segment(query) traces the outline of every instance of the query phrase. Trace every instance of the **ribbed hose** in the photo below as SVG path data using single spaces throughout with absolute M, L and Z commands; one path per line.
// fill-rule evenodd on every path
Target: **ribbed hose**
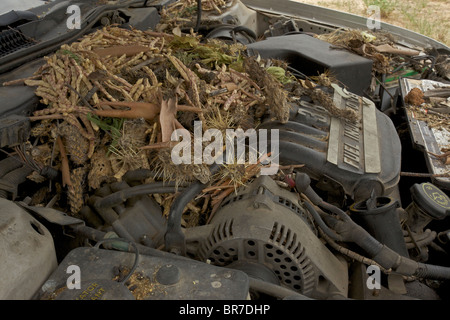
M 365 230 L 361 227 L 355 223 L 352 229 L 352 238 L 354 242 L 355 243 L 363 249 L 371 256 L 375 256 L 382 250 L 384 246 L 378 240 L 373 237 Z
M 450 268 L 446 267 L 439 266 L 426 264 L 422 263 L 418 263 L 418 267 L 414 275 L 420 278 L 425 278 L 439 280 L 446 280 L 450 279 Z

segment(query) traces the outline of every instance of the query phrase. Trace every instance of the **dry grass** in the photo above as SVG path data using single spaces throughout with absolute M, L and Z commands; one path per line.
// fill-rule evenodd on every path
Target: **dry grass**
M 364 16 L 370 17 L 371 12 L 367 12 L 368 5 L 377 5 L 380 7 L 382 23 L 384 22 L 409 29 L 434 39 L 450 46 L 450 20 L 448 15 L 450 11 L 450 1 L 446 0 L 297 0 L 303 3 L 311 4 Z

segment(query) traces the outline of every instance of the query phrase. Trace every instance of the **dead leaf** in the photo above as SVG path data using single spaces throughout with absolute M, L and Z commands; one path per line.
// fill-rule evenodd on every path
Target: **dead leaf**
M 121 101 L 114 101 L 116 102 L 108 101 L 100 101 L 97 105 L 97 107 L 102 106 L 113 106 L 127 108 L 129 110 L 123 109 L 95 110 L 94 113 L 99 116 L 109 117 L 128 118 L 143 118 L 147 120 L 152 120 L 156 117 L 160 110 L 159 105 L 151 103 L 145 102 Z
M 419 55 L 420 52 L 418 51 L 406 48 L 401 48 L 403 49 L 396 48 L 388 44 L 383 44 L 378 46 L 368 45 L 370 46 L 378 52 L 383 53 L 388 53 L 405 55 L 410 56 L 415 56 Z
M 171 141 L 171 136 L 173 132 L 177 126 L 176 122 L 177 122 L 176 118 L 177 106 L 177 98 L 170 98 L 167 100 L 163 100 L 161 104 L 160 119 L 161 132 L 162 136 L 161 138 L 161 142 L 166 142 Z
M 181 30 L 179 26 L 178 26 L 174 28 L 173 27 L 172 32 L 173 34 L 180 37 L 182 36 L 182 34 Z

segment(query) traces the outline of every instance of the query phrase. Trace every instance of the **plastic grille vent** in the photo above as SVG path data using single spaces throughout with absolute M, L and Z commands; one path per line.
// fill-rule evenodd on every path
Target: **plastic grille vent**
M 0 35 L 0 57 L 2 57 L 24 48 L 28 47 L 34 44 L 34 42 L 30 40 L 17 30 L 13 29 L 9 29 L 1 32 Z
M 308 257 L 306 256 L 304 247 L 299 242 L 295 233 L 285 226 L 275 222 L 272 231 L 270 239 L 271 243 L 265 244 L 265 255 L 273 260 L 274 271 L 280 281 L 292 287 L 294 289 L 306 293 L 310 292 L 315 287 L 315 274 L 314 269 Z
M 233 245 L 229 246 L 217 246 L 221 243 L 226 243 L 227 240 L 232 238 L 233 233 L 232 230 L 233 220 L 227 220 L 225 223 L 217 225 L 214 229 L 210 237 L 208 237 L 204 247 L 202 249 L 202 256 L 208 256 L 208 252 L 212 250 L 209 259 L 213 264 L 217 265 L 224 266 L 238 259 L 237 252 Z
M 280 282 L 289 287 L 304 294 L 310 293 L 315 288 L 315 270 L 305 253 L 305 249 L 299 242 L 295 233 L 288 228 L 276 222 L 275 222 L 269 239 L 257 239 L 251 235 L 247 238 L 237 238 L 233 236 L 233 220 L 228 220 L 223 223 L 217 225 L 200 250 L 200 254 L 204 259 L 208 259 L 212 264 L 224 267 L 237 260 L 244 261 L 255 261 L 262 262 L 272 270 L 278 278 Z
M 305 222 L 307 222 L 311 230 L 315 231 L 316 232 L 313 221 L 311 217 L 307 212 L 303 210 L 297 205 L 289 200 L 282 197 L 278 197 L 278 203 L 284 206 L 292 211 L 302 218 Z

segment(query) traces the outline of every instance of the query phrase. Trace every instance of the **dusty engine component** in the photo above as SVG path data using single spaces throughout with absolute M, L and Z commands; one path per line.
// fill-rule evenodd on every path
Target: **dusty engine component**
M 441 82 L 423 79 L 413 79 L 403 78 L 399 81 L 401 90 L 403 97 L 403 106 L 408 119 L 408 124 L 411 134 L 411 138 L 414 148 L 423 152 L 425 157 L 427 168 L 431 175 L 432 182 L 437 186 L 445 190 L 450 190 L 450 179 L 448 175 L 450 167 L 449 147 L 450 133 L 450 127 L 448 119 L 449 108 L 447 104 L 450 97 L 450 84 Z M 408 99 L 414 91 L 419 93 L 418 101 L 410 101 L 413 99 Z
M 361 225 L 379 241 L 403 256 L 408 257 L 408 253 L 404 239 L 399 216 L 399 203 L 391 198 L 385 197 L 377 197 L 375 198 L 371 198 L 366 201 L 358 202 L 351 206 L 352 217 L 357 223 Z
M 0 299 L 31 299 L 38 291 L 40 287 L 57 267 L 57 261 L 53 238 L 47 228 L 16 204 L 6 199 L 0 199 L 0 250 L 8 255 L 3 257 L 0 266 Z
M 242 44 L 247 45 L 250 43 L 255 42 L 256 35 L 254 32 L 247 28 L 240 26 L 237 27 L 233 25 L 229 26 L 230 25 L 219 26 L 219 27 L 215 28 L 206 35 L 206 39 L 219 39 L 223 41 L 228 41 L 232 43 L 236 41 Z
M 138 185 L 133 188 L 128 185 L 124 180 L 122 182 L 104 186 L 94 195 L 88 201 L 89 205 L 82 208 L 81 213 L 89 224 L 98 228 L 100 227 L 106 230 L 111 229 L 121 237 L 151 247 L 157 247 L 162 244 L 166 226 L 166 221 L 162 215 L 161 207 L 151 198 L 146 195 L 153 191 L 145 185 Z M 161 187 L 160 192 L 169 189 L 170 191 L 173 187 Z
M 269 282 L 280 284 L 308 296 L 325 298 L 331 293 L 346 296 L 347 266 L 329 251 L 317 237 L 317 231 L 308 212 L 303 207 L 301 202 L 294 194 L 282 189 L 268 176 L 261 176 L 250 185 L 226 200 L 211 221 L 209 226 L 212 230 L 200 246 L 198 254 L 203 261 L 209 260 L 212 264 L 246 271 L 251 276 Z M 188 232 L 195 233 L 195 229 Z
M 408 212 L 411 212 L 411 215 L 417 217 L 413 220 L 423 221 L 420 223 L 415 223 L 424 228 L 431 220 L 442 220 L 450 214 L 450 200 L 448 195 L 431 183 L 423 183 L 421 184 L 414 184 L 411 188 L 411 192 L 413 201 L 407 209 Z
M 102 300 L 107 299 L 118 300 L 165 300 L 190 299 L 194 300 L 227 299 L 246 299 L 248 295 L 249 281 L 245 273 L 241 271 L 216 267 L 196 261 L 174 257 L 170 259 L 148 256 L 136 253 L 121 252 L 96 248 L 77 248 L 70 252 L 44 284 L 40 292 L 40 299 L 83 300 Z M 82 288 L 76 289 L 67 287 L 68 275 L 65 271 L 72 265 L 76 265 L 83 271 L 80 277 Z
M 261 128 L 279 129 L 280 162 L 286 164 L 301 163 L 306 165 L 301 169 L 308 173 L 312 178 L 320 182 L 319 187 L 326 191 L 335 191 L 339 188 L 346 194 L 351 196 L 356 202 L 364 200 L 370 197 L 372 190 L 377 195 L 388 195 L 396 190 L 400 176 L 401 158 L 401 151 L 400 141 L 391 120 L 384 114 L 380 112 L 370 100 L 354 94 L 333 85 L 334 91 L 332 101 L 339 110 L 353 110 L 357 115 L 357 120 L 353 121 L 335 116 L 331 116 L 325 104 L 319 104 L 315 101 L 301 98 L 298 103 L 292 106 L 289 123 L 282 124 L 278 122 L 268 121 L 262 124 Z
M 450 199 L 444 192 L 429 182 L 419 184 L 414 184 L 411 189 L 412 202 L 405 208 L 405 223 L 408 227 L 408 231 L 405 235 L 405 240 L 407 240 L 407 246 L 410 251 L 410 255 L 417 260 L 426 261 L 429 257 L 428 245 L 434 241 L 439 235 L 428 226 L 434 222 L 443 222 L 445 218 L 449 216 L 450 212 Z

